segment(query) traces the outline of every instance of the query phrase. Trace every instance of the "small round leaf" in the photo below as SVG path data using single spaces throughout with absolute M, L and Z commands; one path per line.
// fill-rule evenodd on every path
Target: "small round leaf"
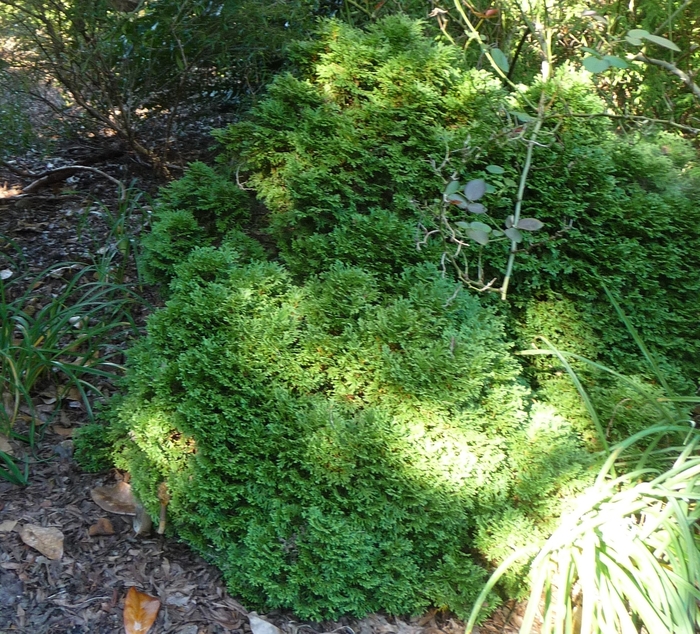
M 486 232 L 477 229 L 473 229 L 469 231 L 468 230 L 467 235 L 469 238 L 482 245 L 488 244 L 489 238 Z
M 488 225 L 482 222 L 476 221 L 472 221 L 474 222 L 469 223 L 470 228 L 475 230 L 479 230 L 484 232 L 486 233 L 490 233 L 492 228 Z
M 487 210 L 485 206 L 479 203 L 468 203 L 466 206 L 467 210 L 475 214 L 484 214 Z
M 541 229 L 545 224 L 539 220 L 535 218 L 523 218 L 518 221 L 517 228 L 522 230 L 529 231 L 537 231 Z
M 486 192 L 486 182 L 482 179 L 476 179 L 467 183 L 464 189 L 464 193 L 467 199 L 472 202 L 479 200 Z
M 513 227 L 505 230 L 505 234 L 512 242 L 517 243 L 522 243 L 523 237 L 519 230 Z
M 460 185 L 459 181 L 455 180 L 451 180 L 446 187 L 444 191 L 444 196 L 448 196 L 455 193 L 460 189 Z
M 629 66 L 625 60 L 613 55 L 606 55 L 603 59 L 607 61 L 611 66 L 618 68 L 625 69 L 629 67 Z
M 445 197 L 446 201 L 450 204 L 455 205 L 462 209 L 466 209 L 467 205 L 467 202 L 464 197 L 457 193 L 453 193 Z
M 505 223 L 506 228 L 510 228 L 513 226 L 514 220 L 514 216 L 512 215 L 510 215 L 506 218 Z
M 607 60 L 603 59 L 593 56 L 589 56 L 583 59 L 583 65 L 586 70 L 594 74 L 602 72 L 608 69 L 611 64 Z
M 499 175 L 504 173 L 505 171 L 502 167 L 495 165 L 489 165 L 485 168 L 488 173 Z

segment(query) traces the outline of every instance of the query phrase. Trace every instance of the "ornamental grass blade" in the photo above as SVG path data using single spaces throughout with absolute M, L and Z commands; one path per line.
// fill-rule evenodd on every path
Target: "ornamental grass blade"
M 151 628 L 157 616 L 161 603 L 159 599 L 139 591 L 132 586 L 127 593 L 124 609 L 124 626 L 126 634 L 146 634 Z
M 664 390 L 667 395 L 672 395 L 675 393 L 671 389 L 666 379 L 665 375 L 661 370 L 634 326 L 629 319 L 619 303 L 604 283 L 603 288 L 610 301 L 632 337 L 642 353 L 650 367 L 661 384 Z

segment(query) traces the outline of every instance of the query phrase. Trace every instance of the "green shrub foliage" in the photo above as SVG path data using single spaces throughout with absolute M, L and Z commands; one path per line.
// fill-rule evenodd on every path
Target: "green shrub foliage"
M 169 304 L 150 319 L 148 337 L 130 353 L 129 394 L 114 407 L 115 429 L 122 430 L 116 462 L 131 472 L 135 489 L 152 513 L 158 512 L 157 487 L 166 480 L 172 496 L 168 511 L 171 527 L 223 570 L 232 592 L 260 609 L 291 608 L 302 618 L 319 619 L 384 610 L 395 614 L 414 613 L 433 605 L 466 613 L 485 576 L 470 554 L 478 517 L 498 515 L 516 489 L 525 502 L 517 515 L 536 525 L 552 515 L 557 495 L 547 501 L 537 497 L 542 488 L 553 494 L 571 473 L 580 478 L 585 457 L 570 430 L 554 416 L 528 417 L 527 394 L 503 336 L 501 320 L 465 293 L 444 308 L 454 288 L 431 267 L 408 268 L 396 282 L 395 294 L 382 294 L 376 274 L 339 264 L 299 286 L 280 266 L 264 262 L 237 267 L 233 252 L 201 247 L 177 271 Z M 544 469 L 541 456 L 553 453 L 563 458 Z M 496 552 L 500 547 L 484 538 Z
M 464 68 L 459 52 L 422 36 L 420 23 L 393 15 L 363 32 L 334 21 L 324 23 L 316 40 L 296 46 L 293 57 L 299 72 L 278 76 L 247 120 L 218 133 L 226 152 L 221 159 L 270 211 L 266 218 L 279 255 L 294 274 L 305 277 L 323 271 L 334 261 L 378 271 L 387 288 L 406 265 L 440 261 L 443 245 L 433 238 L 417 251 L 421 224 L 430 229 L 431 213 L 448 178 L 455 174 L 463 181 L 483 177 L 496 189 L 483 199 L 498 227 L 512 210 L 525 152 L 513 112 L 528 109 L 518 96 L 508 96 L 489 73 Z M 696 204 L 700 183 L 694 149 L 669 133 L 623 139 L 614 134 L 588 82 L 566 66 L 547 86 L 535 85 L 524 92 L 536 104 L 543 89 L 554 101 L 549 114 L 558 115 L 545 125 L 527 182 L 522 214 L 542 219 L 546 227 L 525 242 L 516 260 L 510 309 L 521 323 L 539 301 L 573 301 L 586 328 L 592 328 L 604 361 L 624 371 L 638 372 L 636 348 L 601 290 L 601 280 L 614 292 L 647 343 L 663 357 L 671 371 L 691 378 L 699 371 L 700 339 L 694 314 L 700 288 L 700 207 Z M 185 239 L 157 241 L 165 233 L 179 236 L 173 225 L 192 221 L 163 212 L 153 228 L 152 260 L 167 259 L 164 278 L 172 274 L 172 264 L 202 239 L 193 224 Z M 502 276 L 506 251 L 497 244 L 485 249 L 486 278 Z M 216 218 L 204 216 L 183 197 L 177 209 L 196 213 L 198 226 L 212 243 Z M 494 164 L 504 168 L 501 176 L 484 170 Z M 591 114 L 591 118 L 570 118 L 569 113 Z M 441 178 L 434 168 L 446 159 Z M 577 331 L 559 333 L 577 340 Z
M 440 162 L 447 149 L 461 149 L 469 130 L 495 128 L 500 122 L 493 107 L 503 96 L 499 83 L 486 73 L 466 69 L 458 49 L 437 44 L 422 35 L 422 23 L 393 15 L 363 32 L 334 21 L 324 23 L 317 41 L 298 45 L 295 57 L 301 76 L 286 74 L 277 77 L 268 89 L 268 97 L 254 109 L 249 120 L 228 128 L 218 136 L 251 186 L 270 211 L 270 225 L 285 263 L 296 273 L 307 275 L 325 269 L 329 260 L 362 265 L 374 262 L 389 270 L 427 258 L 416 251 L 417 202 L 433 201 L 442 189 L 442 180 L 430 164 L 431 157 Z
M 153 214 L 153 231 L 142 240 L 144 254 L 140 262 L 145 278 L 151 282 L 166 282 L 172 278 L 175 265 L 184 261 L 192 250 L 202 246 L 234 242 L 241 254 L 246 254 L 252 259 L 265 257 L 261 247 L 255 240 L 248 238 L 240 231 L 239 222 L 249 217 L 249 197 L 231 180 L 226 178 L 210 167 L 200 162 L 195 162 L 190 165 L 184 177 L 161 189 Z
M 529 346 L 537 334 L 584 356 L 606 359 L 622 369 L 636 368 L 634 345 L 600 288 L 604 280 L 665 366 L 677 372 L 679 384 L 698 368 L 697 296 L 700 284 L 698 183 L 692 150 L 670 134 L 624 141 L 614 135 L 585 79 L 563 71 L 549 84 L 522 88 L 532 103 L 545 91 L 557 100 L 535 150 L 522 212 L 546 223 L 518 256 L 510 304 L 496 307 L 457 288 L 449 273 L 439 270 L 443 244 L 431 238 L 418 250 L 415 244 L 431 226 L 446 180 L 485 178 L 494 189 L 483 198 L 493 220 L 511 214 L 525 151 L 513 114 L 527 109 L 519 93 L 509 96 L 489 73 L 464 68 L 459 52 L 422 36 L 420 24 L 394 15 L 363 32 L 333 21 L 322 24 L 318 39 L 295 48 L 296 74 L 279 75 L 248 119 L 218 134 L 226 150 L 217 169 L 193 166 L 187 178 L 162 192 L 144 262 L 154 279 L 170 282 L 170 301 L 150 319 L 148 337 L 131 352 L 127 395 L 112 407 L 117 464 L 131 471 L 135 488 L 153 515 L 158 512 L 157 486 L 166 481 L 173 497 L 168 512 L 172 528 L 222 569 L 233 592 L 260 609 L 291 608 L 302 618 L 319 619 L 378 610 L 407 614 L 434 605 L 465 614 L 484 577 L 476 560 L 499 561 L 510 553 L 510 545 L 543 535 L 557 515 L 560 499 L 585 483 L 590 459 L 581 444 L 596 445 L 589 419 L 555 363 L 536 358 L 522 375 L 510 345 Z M 618 403 L 633 392 L 579 367 L 615 438 L 639 429 L 648 415 L 629 417 Z M 242 234 L 238 224 L 248 214 L 269 224 L 268 253 L 279 252 L 281 263 L 268 262 L 260 244 Z M 497 244 L 484 250 L 486 272 L 501 276 L 506 251 Z M 257 199 L 234 188 L 233 173 Z M 570 110 L 592 117 L 569 118 Z
M 113 458 L 112 454 L 113 440 L 110 436 L 110 431 L 107 426 L 100 424 L 89 424 L 78 429 L 74 437 L 74 459 L 82 470 L 89 473 L 95 473 L 109 469 L 113 466 Z

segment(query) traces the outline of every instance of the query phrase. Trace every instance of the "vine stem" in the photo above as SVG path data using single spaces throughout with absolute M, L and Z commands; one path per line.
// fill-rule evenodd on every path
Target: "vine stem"
M 512 226 L 516 228 L 520 219 L 522 205 L 527 178 L 531 167 L 534 147 L 545 117 L 545 106 L 544 108 L 545 94 L 543 90 L 540 98 L 540 102 L 537 111 L 537 116 L 532 133 L 527 143 L 527 150 L 525 163 L 521 174 L 517 196 L 514 210 Z M 514 240 L 511 240 L 511 247 L 504 279 L 501 289 L 501 300 L 506 301 L 509 283 L 512 273 L 518 243 Z

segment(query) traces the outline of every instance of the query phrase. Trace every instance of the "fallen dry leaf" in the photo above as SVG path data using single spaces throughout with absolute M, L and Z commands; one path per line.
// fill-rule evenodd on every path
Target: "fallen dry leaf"
M 12 532 L 15 528 L 17 524 L 17 521 L 13 520 L 6 520 L 2 522 L 0 522 L 0 532 Z
M 53 432 L 60 436 L 67 437 L 72 437 L 74 433 L 75 429 L 73 428 L 68 428 L 56 425 L 52 427 Z
M 0 434 L 0 451 L 1 451 L 11 456 L 15 454 L 6 436 Z
M 38 551 L 50 559 L 55 560 L 60 560 L 63 555 L 63 542 L 64 538 L 63 534 L 59 529 L 52 527 L 44 527 L 28 524 L 20 528 L 19 533 L 21 540 L 28 546 Z
M 132 586 L 127 593 L 124 609 L 124 625 L 126 634 L 146 634 L 150 629 L 155 621 L 157 615 L 161 604 L 159 599 L 139 591 Z
M 130 484 L 123 482 L 119 482 L 113 486 L 97 487 L 93 488 L 90 493 L 93 501 L 105 511 L 117 514 L 132 515 L 136 514 L 137 501 L 132 492 Z
M 248 615 L 250 626 L 253 634 L 282 634 L 281 630 L 271 623 L 261 618 L 254 612 L 250 612 Z
M 99 518 L 95 524 L 89 527 L 88 532 L 90 536 L 103 536 L 114 535 L 115 531 L 111 522 L 108 518 Z
M 132 521 L 132 524 L 136 535 L 141 537 L 146 536 L 152 531 L 152 520 L 149 514 L 141 504 L 137 503 L 135 515 Z

